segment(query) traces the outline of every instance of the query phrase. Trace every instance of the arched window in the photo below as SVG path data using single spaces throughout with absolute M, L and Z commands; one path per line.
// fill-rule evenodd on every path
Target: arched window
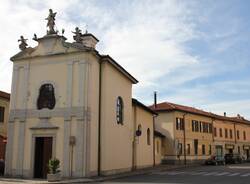
M 52 84 L 43 84 L 40 88 L 39 92 L 39 96 L 37 102 L 37 107 L 39 110 L 44 108 L 53 109 L 55 106 L 56 101 L 55 99 L 54 88 Z
M 147 145 L 150 145 L 151 143 L 150 130 L 148 127 L 147 132 Z
M 119 124 L 123 124 L 123 101 L 121 97 L 120 96 L 117 98 L 116 107 L 116 115 L 117 123 Z

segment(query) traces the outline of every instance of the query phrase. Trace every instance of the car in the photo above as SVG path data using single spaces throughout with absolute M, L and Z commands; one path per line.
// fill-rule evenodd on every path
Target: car
M 241 154 L 237 154 L 231 153 L 229 154 L 225 154 L 225 156 L 224 156 L 226 164 L 231 164 L 242 163 L 242 161 L 243 161 L 241 156 L 239 155 Z
M 223 156 L 216 156 L 214 155 L 212 156 L 205 161 L 205 164 L 208 165 L 225 165 L 225 160 Z

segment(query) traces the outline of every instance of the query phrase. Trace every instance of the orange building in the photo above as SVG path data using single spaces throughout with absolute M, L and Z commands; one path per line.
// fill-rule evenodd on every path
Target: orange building
M 165 137 L 165 138 L 162 144 L 163 162 L 172 163 L 178 163 L 201 162 L 213 155 L 223 155 L 227 153 L 238 153 L 245 158 L 249 158 L 250 140 L 250 121 L 249 121 L 238 115 L 237 117 L 227 117 L 226 114 L 223 116 L 218 115 L 208 112 L 191 107 L 176 104 L 167 102 L 163 102 L 150 107 L 158 113 L 155 124 L 156 130 L 162 133 Z

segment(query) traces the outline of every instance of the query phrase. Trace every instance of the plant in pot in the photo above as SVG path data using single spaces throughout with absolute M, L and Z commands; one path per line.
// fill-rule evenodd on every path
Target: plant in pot
M 61 180 L 60 169 L 59 171 L 60 165 L 60 161 L 56 158 L 52 158 L 54 159 L 50 159 L 48 165 L 48 169 L 47 180 L 50 182 L 56 181 L 60 181 Z

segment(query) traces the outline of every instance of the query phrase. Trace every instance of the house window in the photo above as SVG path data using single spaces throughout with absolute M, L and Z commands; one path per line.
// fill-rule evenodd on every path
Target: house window
M 116 114 L 117 124 L 123 124 L 123 107 L 124 109 L 123 105 L 123 101 L 121 97 L 120 96 L 117 98 L 116 109 Z
M 190 144 L 187 144 L 187 155 L 190 155 L 190 151 L 192 149 L 190 148 Z
M 159 141 L 155 142 L 158 143 L 156 145 L 157 149 L 157 153 L 158 155 L 160 151 L 158 150 L 160 150 Z
M 195 129 L 195 122 L 196 121 L 192 120 L 192 130 L 194 133 Z
M 228 138 L 228 131 L 229 130 L 225 129 L 225 138 Z
M 217 135 L 217 130 L 218 129 L 214 128 L 214 132 L 213 133 L 215 138 Z
M 230 139 L 234 138 L 233 137 L 232 129 L 230 129 Z
M 204 129 L 204 125 L 200 120 L 199 124 L 200 128 L 200 132 L 202 132 L 202 126 Z
M 222 128 L 219 129 L 220 135 L 220 137 L 224 136 L 222 134 Z
M 192 131 L 199 132 L 199 122 L 195 120 L 192 120 Z
M 205 145 L 202 145 L 202 154 L 205 155 L 206 154 L 205 149 Z
M 243 137 L 245 141 L 246 139 L 246 133 L 247 132 L 243 131 Z
M 182 118 L 176 118 L 176 130 L 184 130 L 184 119 Z
M 5 108 L 1 106 L 0 107 L 0 122 L 3 123 L 4 121 L 4 116 Z
M 212 133 L 212 124 L 209 124 L 209 133 Z
M 151 139 L 150 134 L 150 129 L 148 127 L 147 132 L 147 145 L 150 145 L 151 144 L 151 140 L 150 142 Z
M 194 142 L 194 154 L 197 155 L 198 153 L 198 139 L 195 139 Z
M 179 143 L 178 146 L 178 155 L 182 155 L 182 143 Z
M 40 88 L 39 92 L 39 96 L 37 102 L 37 107 L 39 110 L 44 108 L 53 109 L 55 106 L 56 101 L 55 98 L 54 88 L 52 84 L 43 84 Z
M 213 146 L 209 145 L 209 155 L 213 154 L 212 153 L 212 147 Z
M 237 132 L 237 139 L 240 139 L 240 134 L 238 129 Z

